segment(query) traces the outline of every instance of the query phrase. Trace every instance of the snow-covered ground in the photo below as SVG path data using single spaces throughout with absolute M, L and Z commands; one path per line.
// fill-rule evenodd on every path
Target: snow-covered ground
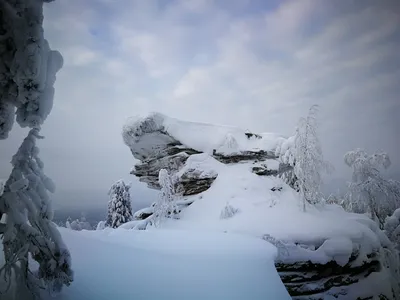
M 239 235 L 207 232 L 194 232 L 182 230 L 152 230 L 142 231 L 119 229 L 108 229 L 100 231 L 82 231 L 78 232 L 60 228 L 63 237 L 71 252 L 75 277 L 73 284 L 63 290 L 62 294 L 52 299 L 61 300 L 103 300 L 116 299 L 120 300 L 189 299 L 193 300 L 234 299 L 290 299 L 288 294 L 277 273 L 274 264 L 276 248 L 262 240 Z

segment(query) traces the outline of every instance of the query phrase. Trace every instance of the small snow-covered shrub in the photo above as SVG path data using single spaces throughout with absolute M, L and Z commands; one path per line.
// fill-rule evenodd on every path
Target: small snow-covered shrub
M 392 216 L 386 218 L 385 222 L 384 227 L 385 232 L 389 239 L 393 242 L 396 247 L 397 250 L 400 251 L 400 208 L 396 209 L 392 215 Z
M 96 229 L 97 230 L 104 230 L 106 227 L 106 222 L 104 221 L 100 221 L 97 226 Z
M 270 243 L 276 247 L 278 252 L 278 259 L 286 256 L 289 255 L 288 247 L 286 243 L 283 241 L 277 239 L 268 234 L 264 234 L 262 237 L 262 239 Z
M 0 180 L 0 197 L 2 195 L 4 191 L 5 181 L 4 180 Z
M 89 222 L 87 222 L 85 217 L 82 215 L 80 219 L 78 219 L 74 220 L 73 222 L 69 216 L 67 220 L 65 223 L 65 227 L 69 229 L 78 231 L 85 230 L 93 230 L 93 229 Z
M 220 219 L 227 219 L 232 217 L 236 214 L 240 212 L 240 210 L 239 209 L 234 207 L 228 203 L 226 205 L 221 212 L 220 217 Z
M 76 220 L 70 223 L 70 228 L 73 230 L 81 231 L 82 230 L 91 230 L 93 229 L 89 222 L 80 220 Z

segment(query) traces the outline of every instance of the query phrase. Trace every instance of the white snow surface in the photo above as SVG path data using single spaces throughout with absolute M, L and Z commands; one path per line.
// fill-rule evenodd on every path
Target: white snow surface
M 109 228 L 99 231 L 76 231 L 60 228 L 59 229 L 72 254 L 75 277 L 74 283 L 55 298 L 47 298 L 57 300 L 107 300 L 112 299 L 125 300 L 138 299 L 143 300 L 164 299 L 185 300 L 250 299 L 254 300 L 263 299 L 291 300 L 274 267 L 275 247 L 262 240 L 233 234 L 202 232 L 195 233 L 184 230 L 164 230 L 160 229 L 141 231 Z
M 270 151 L 274 151 L 282 143 L 287 139 L 282 136 L 274 133 L 263 133 L 259 134 L 260 138 L 254 137 L 249 138 L 245 135 L 246 131 L 236 127 L 184 121 L 169 117 L 159 113 L 152 113 L 144 117 L 140 116 L 129 118 L 123 128 L 123 134 L 124 142 L 132 149 L 140 151 L 141 148 L 148 149 L 154 149 L 155 144 L 160 143 L 171 142 L 168 137 L 154 136 L 158 133 L 164 132 L 174 139 L 191 148 L 206 153 L 211 154 L 214 149 L 219 149 L 225 154 L 231 154 L 243 151 L 257 151 L 261 150 Z
M 195 167 L 206 172 L 216 172 L 218 176 L 209 190 L 197 195 L 183 198 L 195 200 L 192 204 L 183 210 L 179 220 L 169 220 L 164 224 L 164 228 L 173 229 L 184 229 L 194 231 L 219 231 L 257 237 L 261 237 L 266 234 L 290 244 L 298 243 L 319 249 L 315 251 L 299 247 L 290 252 L 290 257 L 283 258 L 287 262 L 306 261 L 310 260 L 316 263 L 325 263 L 331 260 L 336 260 L 338 264 L 345 265 L 353 251 L 359 250 L 362 256 L 379 250 L 383 242 L 377 234 L 378 228 L 374 222 L 364 215 L 354 214 L 345 212 L 339 205 L 322 205 L 318 207 L 308 206 L 306 212 L 301 212 L 299 197 L 297 193 L 279 178 L 268 176 L 259 176 L 251 172 L 252 163 L 245 163 L 224 165 L 207 154 L 203 153 L 190 156 L 185 166 L 180 172 L 184 172 L 188 168 Z M 227 202 L 240 212 L 228 219 L 221 219 L 221 213 L 225 210 Z M 282 187 L 282 191 L 271 191 L 272 187 Z

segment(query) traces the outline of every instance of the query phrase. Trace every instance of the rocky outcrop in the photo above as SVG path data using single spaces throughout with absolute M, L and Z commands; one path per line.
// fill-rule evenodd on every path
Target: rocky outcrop
M 141 182 L 147 183 L 148 187 L 154 189 L 160 189 L 158 182 L 158 174 L 161 169 L 165 169 L 171 174 L 177 173 L 185 164 L 190 155 L 196 154 L 200 154 L 201 152 L 185 146 L 165 133 L 161 133 L 169 143 L 165 144 L 158 144 L 156 149 L 144 155 L 131 149 L 134 156 L 140 160 L 131 171 L 131 174 L 137 176 Z M 205 176 L 197 170 L 190 170 L 180 176 L 177 188 L 183 196 L 194 195 L 206 191 L 217 177 L 217 173 L 210 176 Z M 266 160 L 275 160 L 279 158 L 271 151 L 244 151 L 227 155 L 218 153 L 214 149 L 212 156 L 217 160 L 225 164 L 229 164 L 238 163 L 246 161 L 252 161 L 256 163 L 262 162 Z M 253 167 L 251 171 L 256 174 L 262 176 L 275 176 L 292 169 L 290 166 L 278 163 L 280 169 L 270 169 L 264 164 Z
M 292 264 L 276 263 L 277 270 L 290 295 L 295 299 L 304 299 L 305 296 L 308 299 L 321 299 L 328 294 L 337 297 L 345 290 L 347 286 L 354 284 L 365 278 L 373 272 L 378 272 L 381 268 L 380 262 L 376 254 L 372 254 L 369 261 L 360 266 L 352 267 L 351 262 L 357 259 L 356 255 L 351 256 L 349 263 L 344 266 L 338 265 L 335 261 L 331 261 L 325 264 L 316 264 L 309 262 L 297 262 Z M 336 287 L 340 287 L 342 291 L 330 291 Z
M 202 193 L 208 190 L 218 178 L 219 174 L 207 168 L 207 157 L 226 165 L 218 171 L 222 174 L 224 168 L 229 171 L 236 164 L 243 164 L 243 169 L 263 177 L 261 181 L 270 176 L 278 176 L 294 188 L 296 180 L 292 165 L 288 163 L 283 164 L 275 149 L 275 144 L 265 139 L 265 135 L 237 131 L 227 127 L 210 128 L 203 124 L 181 123 L 175 119 L 172 123 L 162 115 L 156 114 L 128 125 L 123 132 L 125 142 L 138 162 L 130 172 L 151 188 L 159 190 L 158 175 L 160 170 L 165 169 L 174 176 L 176 194 L 180 196 L 177 202 L 177 213 L 203 197 Z M 314 243 L 312 247 L 304 247 L 303 242 L 291 240 L 290 247 L 269 238 L 264 238 L 289 255 L 280 255 L 276 262 L 276 268 L 282 280 L 293 299 L 323 299 L 328 295 L 339 299 L 396 299 L 386 291 L 379 291 L 375 298 L 370 297 L 375 294 L 371 291 L 364 292 L 364 287 L 353 288 L 359 284 L 373 281 L 375 274 L 387 271 L 385 253 L 393 253 L 392 249 L 377 248 L 360 250 L 360 241 L 350 241 L 349 259 L 344 263 L 339 263 L 335 257 L 328 257 L 325 261 L 320 259 L 321 252 L 330 250 L 326 245 L 328 237 Z M 134 213 L 135 223 L 133 229 L 145 229 L 152 217 L 154 205 Z M 281 180 L 277 180 L 276 184 L 267 188 L 275 198 L 289 188 Z M 203 134 L 214 131 L 221 136 L 221 143 L 215 140 L 213 134 Z M 374 229 L 368 234 L 379 237 L 379 233 Z M 304 253 L 293 260 L 300 250 Z M 287 145 L 281 148 L 281 153 L 285 152 Z M 289 218 L 281 222 L 290 222 Z M 196 158 L 201 162 L 198 166 Z M 351 253 L 352 242 L 354 247 Z M 357 289 L 361 291 L 358 295 Z

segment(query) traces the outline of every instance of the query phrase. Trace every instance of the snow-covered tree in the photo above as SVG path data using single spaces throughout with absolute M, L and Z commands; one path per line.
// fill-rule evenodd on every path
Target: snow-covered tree
M 400 182 L 393 180 L 383 178 L 380 173 L 379 168 L 387 169 L 390 165 L 390 160 L 388 154 L 384 152 L 368 155 L 363 149 L 356 149 L 345 154 L 344 160 L 347 165 L 353 169 L 352 181 L 348 183 L 348 191 L 343 202 L 350 210 L 359 213 L 369 213 L 373 220 L 378 220 L 381 227 L 383 227 L 386 217 L 392 214 L 400 205 Z
M 111 187 L 109 191 L 110 200 L 108 206 L 108 214 L 106 222 L 106 225 L 113 228 L 116 228 L 123 224 L 132 220 L 133 219 L 129 189 L 130 189 L 130 185 L 126 185 L 123 180 L 119 180 L 114 183 Z
M 12 172 L 5 185 L 4 192 L 0 198 L 0 220 L 5 213 L 5 224 L 0 224 L 0 231 L 3 235 L 3 246 L 5 261 L 5 265 L 1 267 L 0 275 L 5 277 L 10 282 L 13 273 L 15 274 L 16 284 L 17 299 L 27 299 L 31 296 L 38 297 L 38 289 L 48 287 L 50 291 L 59 291 L 63 284 L 70 285 L 72 278 L 70 255 L 60 236 L 56 226 L 52 221 L 53 213 L 48 191 L 54 192 L 54 183 L 43 173 L 43 163 L 38 156 L 39 150 L 36 146 L 36 140 L 41 137 L 38 129 L 31 129 L 28 135 L 24 140 L 11 162 L 13 166 Z M 32 273 L 29 267 L 29 254 L 39 265 L 38 273 Z
M 313 204 L 319 203 L 323 197 L 320 191 L 320 187 L 322 183 L 321 173 L 324 171 L 329 171 L 331 167 L 323 158 L 321 146 L 317 132 L 318 125 L 317 123 L 318 105 L 313 105 L 310 109 L 307 118 L 300 118 L 294 140 L 294 172 L 296 176 L 298 188 L 303 202 L 303 209 L 305 212 L 306 206 L 306 202 Z
M 63 64 L 62 56 L 59 52 L 50 50 L 48 43 L 43 36 L 43 3 L 51 0 L 39 0 L 9 1 L 0 1 L 0 139 L 6 139 L 13 126 L 15 115 L 18 125 L 32 128 L 12 160 L 12 172 L 5 185 L 0 200 L 0 234 L 2 239 L 5 264 L 0 267 L 0 277 L 11 285 L 11 278 L 15 279 L 14 285 L 17 299 L 29 299 L 33 296 L 38 297 L 39 288 L 46 288 L 50 291 L 59 291 L 63 284 L 70 285 L 73 276 L 70 267 L 70 256 L 52 219 L 51 203 L 47 191 L 53 191 L 54 187 L 50 179 L 44 175 L 42 162 L 39 158 L 36 143 L 40 128 L 52 109 L 56 74 Z M 39 264 L 38 271 L 34 273 L 30 270 L 28 257 L 34 260 Z
M 167 218 L 175 215 L 176 210 L 175 197 L 174 186 L 175 186 L 173 178 L 169 175 L 167 170 L 161 169 L 159 172 L 159 183 L 161 187 L 161 193 L 159 199 L 155 204 L 151 222 L 155 227 L 159 227 L 162 222 Z
M 70 229 L 78 231 L 85 230 L 91 230 L 93 229 L 89 222 L 87 222 L 85 216 L 82 214 L 81 218 L 73 221 L 72 222 L 70 218 L 69 217 L 66 223 L 66 227 Z
M 65 224 L 65 227 L 69 229 L 73 229 L 71 228 L 71 224 L 72 220 L 71 217 L 68 217 Z
M 240 211 L 239 209 L 232 206 L 231 204 L 227 203 L 223 209 L 220 214 L 220 219 L 227 219 L 232 217 Z

